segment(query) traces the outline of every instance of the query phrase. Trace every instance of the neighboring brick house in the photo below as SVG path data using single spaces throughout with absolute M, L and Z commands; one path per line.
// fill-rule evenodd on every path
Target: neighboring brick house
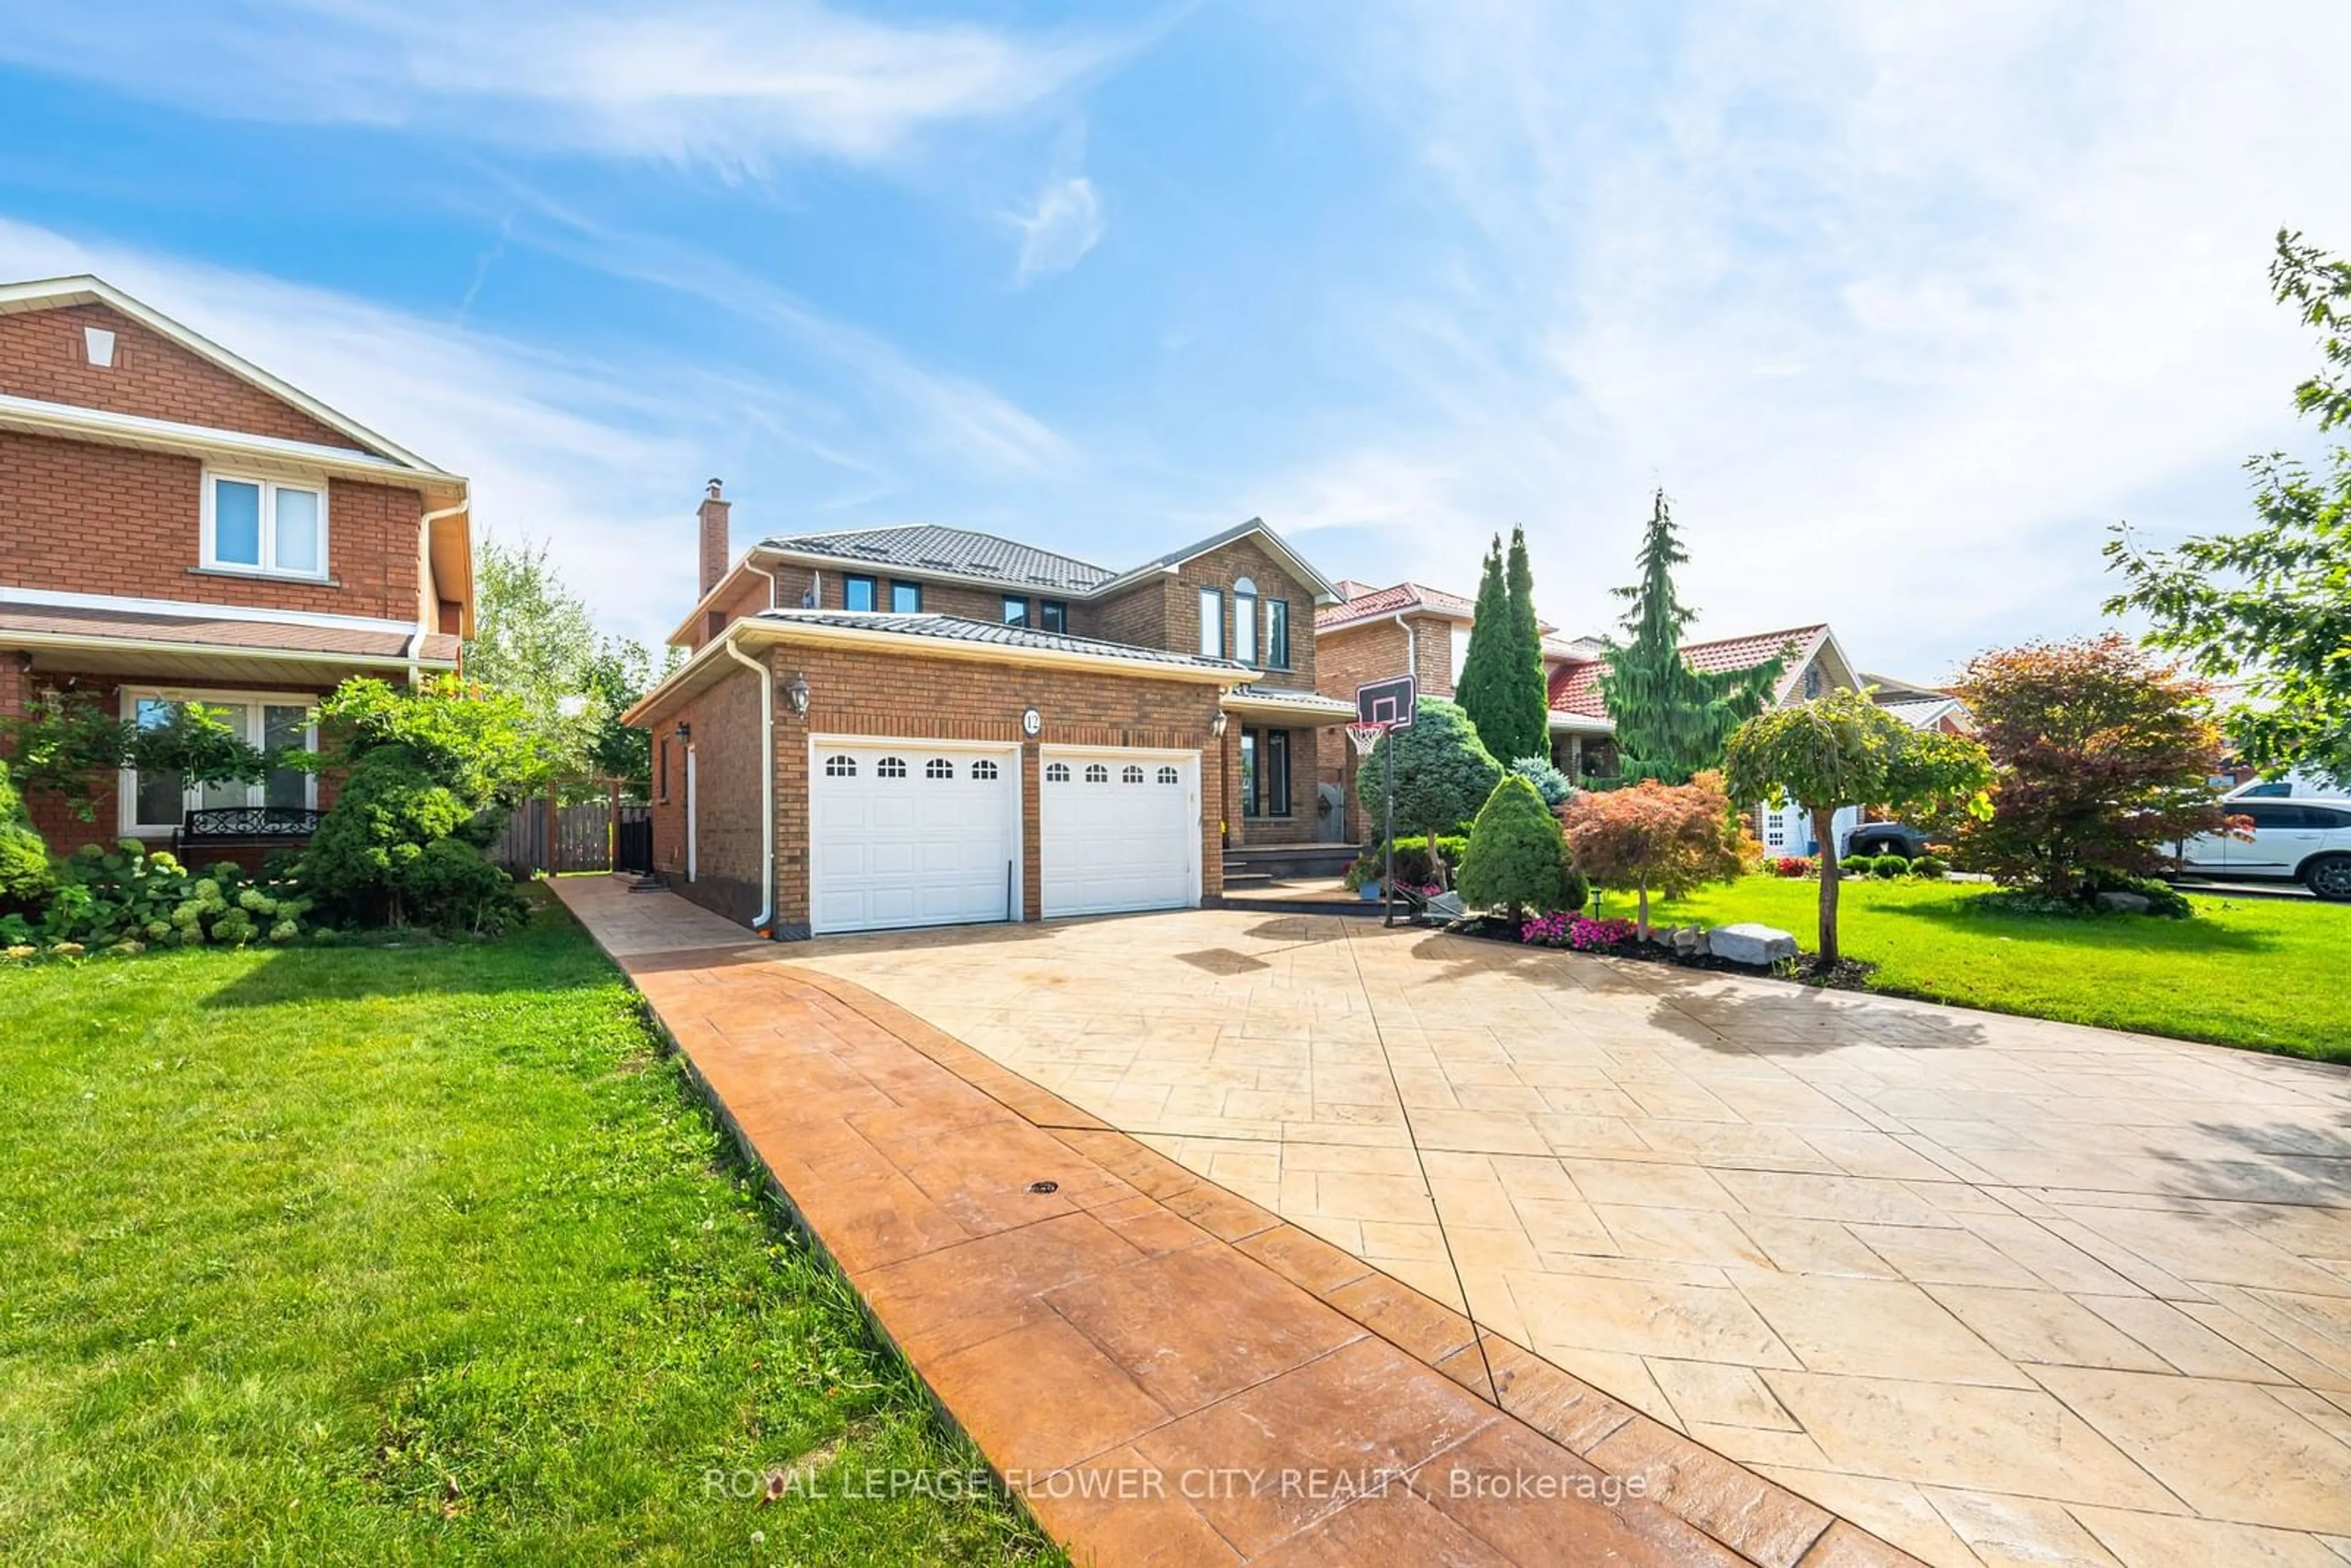
M 1313 608 L 1336 597 L 1331 585 L 1266 525 L 1255 520 L 1123 572 L 987 534 L 925 525 L 768 538 L 729 564 L 729 504 L 714 480 L 700 507 L 702 596 L 671 639 L 689 659 L 628 716 L 653 736 L 655 870 L 686 896 L 782 937 L 894 926 L 1181 906 L 1216 900 L 1227 847 L 1291 843 L 1318 834 L 1313 783 L 1323 747 L 1353 708 L 1317 694 Z
M 317 698 L 353 674 L 403 679 L 455 666 L 472 606 L 468 485 L 93 277 L 0 286 L 0 716 L 18 715 L 43 691 L 83 693 L 125 720 L 150 723 L 192 699 L 220 708 L 256 746 L 316 746 L 306 716 Z M 37 791 L 27 803 L 54 852 L 131 835 L 160 843 L 193 833 L 189 852 L 256 861 L 267 846 L 299 843 L 333 787 L 299 769 L 281 769 L 262 782 L 186 789 L 175 776 L 106 779 L 95 821 L 83 822 Z

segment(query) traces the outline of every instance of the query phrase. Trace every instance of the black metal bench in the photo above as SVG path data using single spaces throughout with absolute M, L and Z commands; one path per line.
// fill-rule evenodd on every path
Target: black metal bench
M 193 809 L 185 813 L 182 826 L 173 832 L 172 846 L 175 855 L 185 849 L 241 843 L 288 844 L 305 841 L 314 832 L 323 813 L 313 809 L 268 806 Z

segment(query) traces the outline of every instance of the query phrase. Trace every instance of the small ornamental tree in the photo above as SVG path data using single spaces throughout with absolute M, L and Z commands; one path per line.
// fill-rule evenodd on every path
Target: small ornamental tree
M 2224 830 L 2225 815 L 2207 780 L 2221 762 L 2222 737 L 2209 715 L 2210 686 L 2171 664 L 2158 664 L 2117 632 L 2092 640 L 2026 645 L 1980 655 L 1966 667 L 1955 690 L 1973 713 L 1995 768 L 1991 819 L 1962 824 L 1957 847 L 1964 864 L 2054 898 L 2078 898 L 2093 892 L 2099 873 L 2141 877 L 2161 870 L 2179 841 Z
M 265 777 L 273 765 L 270 757 L 246 741 L 241 732 L 225 722 L 223 710 L 192 701 L 172 705 L 155 724 L 135 727 L 126 758 L 129 764 L 150 775 L 177 774 L 186 789 L 232 782 L 255 782 Z
M 1562 837 L 1560 823 L 1531 784 L 1523 776 L 1506 773 L 1476 815 L 1457 888 L 1467 905 L 1501 911 L 1515 924 L 1528 914 L 1554 908 L 1561 896 Z
M 1737 726 L 1766 706 L 1784 668 L 1784 653 L 1744 670 L 1710 673 L 1695 671 L 1681 653 L 1682 639 L 1696 612 L 1679 604 L 1672 568 L 1686 562 L 1663 492 L 1659 490 L 1637 559 L 1642 575 L 1639 584 L 1613 591 L 1631 606 L 1621 622 L 1630 640 L 1607 646 L 1599 679 L 1602 698 L 1614 722 L 1620 773 L 1625 779 L 1654 778 L 1677 783 L 1720 764 L 1725 739 Z
M 1875 805 L 1897 812 L 1947 810 L 1960 802 L 1971 815 L 1990 814 L 1984 792 L 1992 772 L 1983 747 L 1970 738 L 1914 729 L 1861 692 L 1838 690 L 1809 702 L 1771 711 L 1746 721 L 1734 732 L 1724 748 L 1728 788 L 1741 801 L 1763 800 L 1778 806 L 1792 800 L 1811 815 L 1814 838 L 1820 842 L 1818 950 L 1820 964 L 1834 967 L 1841 958 L 1837 929 L 1839 871 L 1834 843 L 1834 817 L 1842 807 Z
M 1454 696 L 1488 749 L 1499 757 L 1510 754 L 1500 745 L 1500 706 L 1504 699 L 1501 670 L 1509 614 L 1503 551 L 1497 535 L 1483 562 L 1470 632 L 1459 669 L 1454 673 Z
M 1575 797 L 1562 812 L 1566 841 L 1577 869 L 1599 885 L 1636 891 L 1639 935 L 1648 936 L 1650 893 L 1670 899 L 1707 883 L 1735 879 L 1742 869 L 1740 831 L 1722 789 L 1719 775 L 1708 772 L 1679 786 L 1651 779 L 1614 790 L 1585 792 Z
M 1395 770 L 1395 824 L 1398 833 L 1425 832 L 1431 841 L 1433 867 L 1441 882 L 1444 867 L 1433 849 L 1438 836 L 1452 834 L 1481 808 L 1503 773 L 1460 707 L 1441 698 L 1420 698 L 1412 727 L 1395 731 L 1371 748 L 1357 768 L 1357 801 L 1366 822 L 1383 822 L 1388 751 L 1394 747 Z
M 18 789 L 57 798 L 76 818 L 84 822 L 96 821 L 98 800 L 127 764 L 135 733 L 131 726 L 116 718 L 91 695 L 84 692 L 45 690 L 33 696 L 24 712 L 5 721 L 7 757 Z

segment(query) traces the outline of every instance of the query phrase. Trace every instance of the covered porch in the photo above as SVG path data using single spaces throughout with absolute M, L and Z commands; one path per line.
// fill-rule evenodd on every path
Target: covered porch
M 1345 779 L 1352 776 L 1353 758 L 1340 728 L 1355 717 L 1353 704 L 1306 690 L 1250 685 L 1227 691 L 1221 702 L 1222 737 L 1228 807 L 1223 839 L 1228 849 L 1351 842 Z

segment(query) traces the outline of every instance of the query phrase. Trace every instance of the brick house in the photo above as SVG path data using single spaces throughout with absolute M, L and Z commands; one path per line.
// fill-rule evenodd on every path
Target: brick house
M 308 709 L 345 677 L 370 673 L 397 680 L 455 667 L 473 599 L 467 484 L 95 277 L 78 277 L 0 286 L 0 716 L 20 715 L 41 692 L 82 693 L 127 722 L 154 722 L 187 700 L 219 708 L 256 746 L 315 746 Z M 124 837 L 188 843 L 189 853 L 256 862 L 267 847 L 298 843 L 332 795 L 332 781 L 283 768 L 261 782 L 187 789 L 176 776 L 109 779 L 89 823 L 37 792 L 26 801 L 53 852 Z
M 701 597 L 669 641 L 689 658 L 627 716 L 653 737 L 655 872 L 689 898 L 785 939 L 836 931 L 1186 906 L 1217 899 L 1226 852 L 1336 836 L 1337 819 L 1319 813 L 1312 780 L 1353 707 L 1317 694 L 1313 609 L 1337 597 L 1330 582 L 1257 519 L 1123 571 L 989 535 L 927 525 L 768 538 L 732 559 L 728 503 L 715 480 L 700 507 Z

